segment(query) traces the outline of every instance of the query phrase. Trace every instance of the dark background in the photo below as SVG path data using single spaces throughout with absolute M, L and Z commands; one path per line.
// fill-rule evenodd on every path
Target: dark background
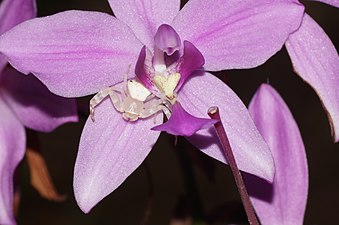
M 247 105 L 258 86 L 269 79 L 270 84 L 276 88 L 288 104 L 300 128 L 308 156 L 310 182 L 309 195 L 305 218 L 305 224 L 339 224 L 338 218 L 339 206 L 339 144 L 333 144 L 326 115 L 315 92 L 294 73 L 285 47 L 280 52 L 271 58 L 265 65 L 249 70 L 226 71 L 217 75 L 223 78 Z M 24 162 L 20 169 L 22 199 L 18 219 L 18 224 L 26 225 L 93 224 L 140 224 L 143 217 L 148 199 L 149 181 L 144 164 L 135 171 L 120 187 L 101 202 L 87 216 L 78 208 L 73 197 L 72 184 L 73 165 L 75 161 L 79 139 L 84 122 L 84 117 L 77 124 L 67 124 L 48 134 L 39 134 L 42 150 L 54 181 L 59 191 L 68 195 L 68 199 L 62 203 L 54 203 L 41 198 L 35 190 L 30 186 L 28 169 L 28 165 Z M 194 162 L 204 162 L 205 169 L 193 162 L 193 170 L 196 176 L 198 194 L 203 206 L 203 210 L 208 214 L 220 205 L 224 205 L 223 216 L 223 221 L 246 221 L 239 208 L 240 202 L 232 176 L 228 167 L 196 151 L 179 139 L 179 146 L 174 147 L 174 138 L 163 133 L 151 153 L 145 161 L 151 174 L 153 194 L 149 220 L 149 224 L 157 225 L 168 224 L 173 215 L 179 197 L 185 194 L 185 181 L 178 158 L 179 150 L 186 152 Z M 71 9 L 93 10 L 112 13 L 106 0 L 38 0 L 39 16 L 44 16 Z M 318 2 L 305 2 L 307 12 L 312 16 L 331 38 L 334 43 L 338 48 L 338 9 Z M 88 104 L 88 98 L 82 98 L 80 104 Z M 228 224 L 221 222 L 217 224 Z

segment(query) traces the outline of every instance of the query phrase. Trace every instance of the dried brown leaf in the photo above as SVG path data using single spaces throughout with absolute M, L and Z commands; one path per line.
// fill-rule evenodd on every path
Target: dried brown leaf
M 193 225 L 192 208 L 191 202 L 188 200 L 186 196 L 179 196 L 177 203 L 174 210 L 174 213 L 171 219 L 169 224 L 172 225 Z
M 13 207 L 14 215 L 17 216 L 19 211 L 20 204 L 21 198 L 21 193 L 19 189 L 20 188 L 15 188 L 14 192 L 13 203 Z
M 46 164 L 44 159 L 40 153 L 36 150 L 32 148 L 27 148 L 26 155 L 30 171 L 31 179 L 31 183 L 34 188 L 38 191 L 40 195 L 46 199 L 53 201 L 60 202 L 65 200 L 66 199 L 66 195 L 62 195 L 58 193 L 54 185 L 50 175 Z
M 193 219 L 190 217 L 186 217 L 188 218 L 172 218 L 170 222 L 170 225 L 192 225 L 193 223 Z

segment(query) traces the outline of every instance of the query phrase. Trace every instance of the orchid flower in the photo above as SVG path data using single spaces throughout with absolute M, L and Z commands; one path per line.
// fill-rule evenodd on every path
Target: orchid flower
M 240 169 L 270 181 L 273 179 L 274 167 L 270 152 L 266 144 L 255 127 L 245 106 L 232 90 L 221 81 L 204 70 L 214 71 L 226 69 L 255 67 L 263 63 L 271 56 L 281 49 L 289 34 L 298 28 L 304 8 L 294 3 L 286 3 L 264 0 L 190 0 L 179 12 L 180 0 L 139 0 L 108 0 L 116 17 L 101 12 L 73 11 L 66 11 L 47 17 L 30 20 L 14 28 L 0 38 L 0 51 L 7 56 L 11 64 L 23 73 L 32 73 L 42 81 L 51 91 L 61 96 L 76 97 L 97 93 L 90 102 L 91 117 L 87 120 L 81 136 L 74 174 L 74 190 L 77 203 L 84 212 L 88 212 L 100 201 L 114 190 L 141 164 L 152 148 L 161 131 L 186 136 L 189 141 L 206 154 L 226 164 L 226 162 L 214 130 L 208 127 L 216 121 L 206 119 L 209 106 L 217 105 L 223 114 L 221 116 Z M 158 112 L 164 112 L 169 119 L 162 125 L 163 114 Z M 134 69 L 135 73 L 131 73 L 129 68 Z
M 15 224 L 13 213 L 13 177 L 15 169 L 24 156 L 26 145 L 25 127 L 39 131 L 48 132 L 67 122 L 77 121 L 75 102 L 72 100 L 62 98 L 51 93 L 48 90 L 38 79 L 33 76 L 25 76 L 21 75 L 7 64 L 5 59 L 2 54 L 0 57 L 0 113 L 1 117 L 0 130 L 0 224 Z M 26 20 L 34 17 L 36 13 L 35 1 L 31 0 L 3 0 L 0 6 L 0 33 L 2 34 L 14 26 Z
M 272 184 L 266 182 L 256 177 L 246 174 L 245 178 L 247 189 L 249 192 L 254 207 L 262 225 L 270 225 L 274 224 L 285 225 L 302 225 L 306 206 L 308 189 L 308 169 L 306 155 L 304 145 L 297 125 L 288 107 L 276 91 L 269 84 L 263 84 L 256 92 L 250 104 L 249 109 L 251 115 L 257 127 L 271 149 L 276 168 L 274 180 Z
M 304 13 L 301 25 L 297 31 L 290 35 L 286 43 L 286 47 L 292 61 L 296 73 L 309 84 L 310 84 L 320 98 L 327 112 L 333 136 L 335 142 L 339 141 L 339 61 L 338 54 L 335 47 L 329 38 L 323 30 L 308 14 Z M 337 7 L 339 7 L 339 0 L 317 0 Z

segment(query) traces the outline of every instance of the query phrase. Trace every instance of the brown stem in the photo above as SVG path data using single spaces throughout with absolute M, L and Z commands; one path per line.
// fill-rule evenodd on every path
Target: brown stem
M 212 120 L 213 119 L 219 120 L 219 122 L 215 123 L 214 126 L 218 137 L 223 149 L 224 154 L 233 174 L 238 190 L 246 212 L 248 219 L 250 225 L 259 225 L 257 218 L 252 205 L 249 198 L 241 173 L 238 167 L 226 134 L 225 130 L 221 121 L 221 120 L 218 107 L 214 106 L 216 107 L 212 107 L 208 110 L 208 114 Z

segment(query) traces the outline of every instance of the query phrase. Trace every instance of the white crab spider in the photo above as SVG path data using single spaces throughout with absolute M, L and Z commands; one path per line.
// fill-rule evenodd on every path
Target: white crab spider
M 94 120 L 94 110 L 96 106 L 102 102 L 105 98 L 109 96 L 114 107 L 117 111 L 121 112 L 124 119 L 128 121 L 135 121 L 141 118 L 146 118 L 151 116 L 162 110 L 168 118 L 170 116 L 170 112 L 167 101 L 160 99 L 155 96 L 144 86 L 136 80 L 127 80 L 127 73 L 124 79 L 123 88 L 121 89 L 113 86 L 102 90 L 97 93 L 90 101 L 90 115 L 93 122 Z

